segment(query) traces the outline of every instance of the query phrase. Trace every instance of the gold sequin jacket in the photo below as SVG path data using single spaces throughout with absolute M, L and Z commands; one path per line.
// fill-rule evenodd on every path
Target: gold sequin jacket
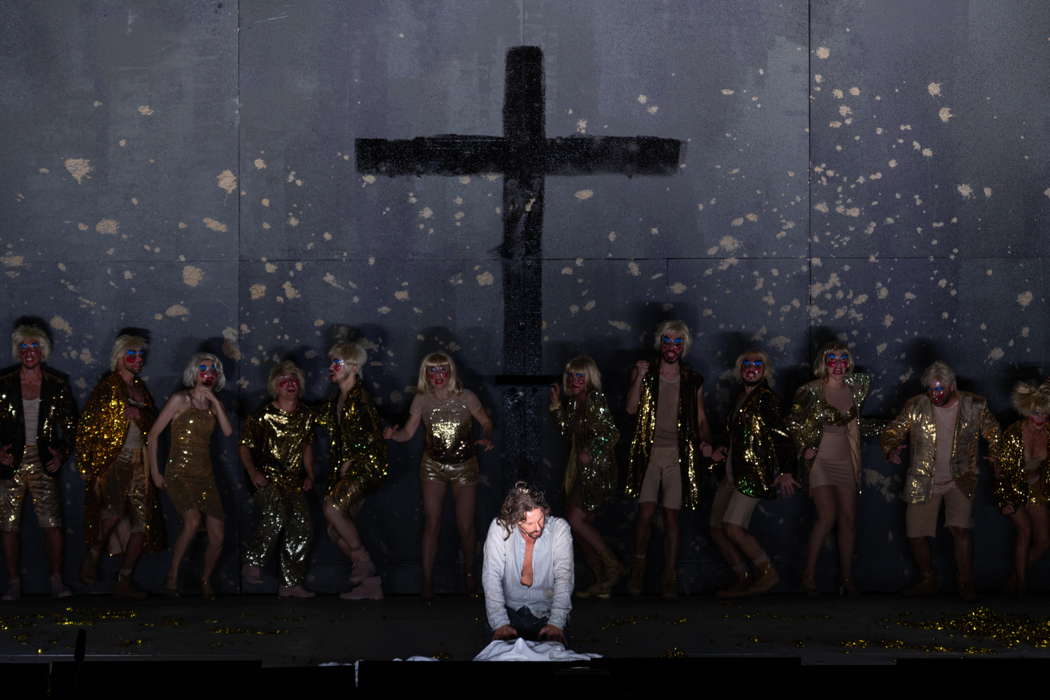
M 734 408 L 727 418 L 727 436 L 730 452 L 731 468 L 736 488 L 740 493 L 754 498 L 773 499 L 778 495 L 773 483 L 781 473 L 790 473 L 790 468 L 782 468 L 778 453 L 778 446 L 792 439 L 784 426 L 781 414 L 781 401 L 763 379 Z
M 1023 435 L 1025 418 L 1014 423 L 1004 431 L 998 444 L 997 457 L 997 472 L 993 488 L 993 497 L 997 507 L 1001 509 L 1012 505 L 1016 511 L 1029 503 L 1032 496 L 1032 485 L 1028 483 Z M 1042 482 L 1042 494 L 1050 494 L 1050 459 L 1044 459 L 1041 464 L 1041 469 L 1038 477 Z M 1048 435 L 1043 430 L 1042 434 L 1045 440 Z
M 75 443 L 77 466 L 85 481 L 92 481 L 105 471 L 116 459 L 124 444 L 129 425 L 126 412 L 130 395 L 128 388 L 118 372 L 114 371 L 104 376 L 91 393 L 78 424 Z M 138 409 L 139 417 L 135 422 L 142 434 L 144 445 L 149 436 L 156 414 L 154 401 L 145 383 L 135 376 L 132 381 L 144 398 L 144 405 Z
M 358 380 L 346 395 L 340 413 L 338 394 L 321 406 L 317 414 L 317 423 L 329 431 L 329 459 L 331 466 L 330 482 L 334 484 L 339 478 L 341 466 L 350 463 L 344 478 L 359 480 L 372 487 L 386 477 L 388 472 L 387 447 L 382 437 L 382 428 L 378 413 L 367 390 Z
M 285 412 L 269 401 L 264 407 L 246 419 L 242 431 L 240 444 L 250 451 L 256 469 L 281 490 L 300 490 L 306 475 L 303 456 L 307 446 L 312 443 L 317 415 L 315 411 L 300 403 L 294 412 Z
M 710 435 L 701 435 L 698 423 L 698 394 L 703 384 L 703 376 L 680 363 L 680 382 L 677 427 L 679 445 L 678 454 L 681 471 L 682 491 L 682 508 L 689 511 L 700 506 L 700 483 L 707 466 L 700 452 L 700 442 L 704 439 L 710 439 Z M 629 450 L 628 463 L 628 479 L 625 490 L 627 496 L 636 498 L 640 494 L 641 484 L 648 465 L 656 428 L 659 385 L 658 377 L 659 363 L 653 362 L 647 375 L 643 376 L 634 432 Z
M 565 495 L 572 494 L 578 482 L 584 482 L 586 495 L 599 494 L 606 500 L 615 493 L 618 474 L 614 450 L 620 435 L 608 405 L 606 397 L 601 391 L 589 391 L 582 402 L 571 396 L 563 396 L 561 401 L 550 407 L 551 415 L 562 437 L 570 441 L 570 453 L 563 482 Z M 586 498 L 582 505 L 587 510 L 597 509 L 601 504 Z M 578 456 L 581 451 L 589 453 L 590 461 L 587 465 L 579 463 Z
M 804 464 L 804 475 L 807 479 L 813 460 L 804 459 L 804 452 L 808 449 L 818 449 L 822 439 L 825 424 L 846 425 L 850 452 L 850 463 L 859 491 L 861 483 L 861 437 L 862 429 L 859 411 L 870 390 L 870 375 L 863 373 L 853 373 L 845 376 L 844 381 L 852 397 L 852 403 L 849 412 L 843 413 L 824 399 L 825 380 L 821 379 L 813 380 L 800 387 L 796 393 L 789 413 L 785 420 L 785 426 L 795 443 L 798 455 Z
M 130 394 L 127 385 L 117 371 L 111 371 L 100 380 L 89 397 L 77 427 L 75 442 L 77 466 L 85 482 L 84 521 L 84 536 L 87 547 L 97 546 L 101 504 L 96 481 L 105 472 L 121 453 L 130 423 L 126 415 Z M 147 472 L 146 478 L 146 515 L 144 547 L 146 551 L 159 551 L 165 547 L 163 519 L 152 483 Z M 143 445 L 147 444 L 156 415 L 155 403 L 144 381 L 137 376 L 131 379 L 143 398 L 143 405 L 138 407 L 138 417 L 135 422 L 142 434 Z M 143 468 L 148 469 L 144 458 Z
M 909 443 L 911 457 L 905 478 L 903 498 L 907 503 L 924 503 L 931 497 L 936 466 L 936 446 L 937 440 L 934 407 L 927 395 L 921 394 L 910 399 L 900 414 L 887 424 L 880 435 L 880 447 L 887 458 L 899 445 Z M 1000 436 L 1000 426 L 990 411 L 984 398 L 968 392 L 957 392 L 959 405 L 950 458 L 951 473 L 956 484 L 968 497 L 973 498 L 977 486 L 979 438 L 983 437 L 987 441 L 990 455 L 997 453 Z
M 66 375 L 42 365 L 42 374 L 36 443 L 41 462 L 45 463 L 51 460 L 50 449 L 58 450 L 60 462 L 64 463 L 72 453 L 77 419 L 77 410 Z M 10 467 L 0 466 L 0 479 L 10 479 L 14 470 L 21 463 L 26 445 L 24 409 L 21 392 L 20 364 L 0 374 L 0 445 L 9 445 L 14 461 Z M 61 470 L 52 473 L 44 471 L 56 479 Z

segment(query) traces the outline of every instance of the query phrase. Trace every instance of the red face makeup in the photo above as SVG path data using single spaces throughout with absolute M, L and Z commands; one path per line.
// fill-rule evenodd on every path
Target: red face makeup
M 848 352 L 844 350 L 830 351 L 825 356 L 825 365 L 831 374 L 837 376 L 843 376 L 848 372 L 850 365 L 850 356 Z
M 124 353 L 121 360 L 125 369 L 132 374 L 136 374 L 140 373 L 144 366 L 146 350 L 140 347 L 138 348 L 129 348 Z
M 32 339 L 25 342 L 20 343 L 18 347 L 18 353 L 23 368 L 28 369 L 34 369 L 40 365 L 43 353 L 41 344 L 38 340 Z
M 749 355 L 741 361 L 740 373 L 742 381 L 746 384 L 756 384 L 764 377 L 765 371 L 765 364 L 761 356 L 755 355 Z
M 566 372 L 567 383 L 570 390 L 573 395 L 578 395 L 585 392 L 587 388 L 587 377 L 586 373 L 580 372 L 570 372 Z
M 341 358 L 336 357 L 332 357 L 328 370 L 330 382 L 337 383 L 345 378 L 348 371 L 353 371 L 354 367 Z
M 214 364 L 210 360 L 205 360 L 197 368 L 198 383 L 210 387 L 214 386 L 217 381 L 218 375 L 218 371 Z
M 435 388 L 440 388 L 445 386 L 449 379 L 451 372 L 450 366 L 446 364 L 442 365 L 430 366 L 426 368 L 427 381 Z
M 935 381 L 927 388 L 927 394 L 931 401 L 934 405 L 940 407 L 948 405 L 954 396 L 955 390 L 955 386 L 945 386 L 939 381 Z
M 663 362 L 670 364 L 677 363 L 684 352 L 685 346 L 685 339 L 679 334 L 671 332 L 662 335 L 660 339 L 660 351 Z
M 282 375 L 276 379 L 276 384 L 279 394 L 287 396 L 298 396 L 300 387 L 300 383 L 298 377 L 294 375 Z

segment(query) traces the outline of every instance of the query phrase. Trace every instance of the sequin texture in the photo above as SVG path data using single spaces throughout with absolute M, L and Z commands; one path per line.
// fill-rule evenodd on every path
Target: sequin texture
M 563 486 L 567 502 L 574 503 L 587 512 L 595 512 L 616 494 L 617 482 L 617 468 L 614 449 L 620 435 L 603 392 L 590 390 L 582 401 L 572 396 L 563 397 L 560 403 L 551 408 L 551 414 L 561 435 L 570 441 L 570 451 L 563 482 Z M 578 460 L 579 451 L 586 451 L 590 456 L 590 463 L 584 464 Z

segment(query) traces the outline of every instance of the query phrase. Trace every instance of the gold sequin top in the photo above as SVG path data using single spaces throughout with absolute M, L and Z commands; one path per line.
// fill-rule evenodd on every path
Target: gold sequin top
M 862 423 L 859 415 L 860 409 L 870 390 L 870 375 L 863 373 L 851 373 L 844 378 L 844 382 L 849 389 L 852 397 L 851 409 L 844 413 L 824 399 L 824 379 L 810 381 L 798 389 L 793 400 L 791 409 L 785 420 L 785 427 L 793 439 L 800 459 L 804 461 L 806 477 L 812 465 L 812 460 L 805 460 L 802 454 L 808 449 L 818 449 L 822 438 L 825 424 L 847 425 L 847 435 L 850 448 L 850 460 L 858 490 L 861 484 L 861 445 Z
M 1046 503 L 1046 495 L 1050 493 L 1050 459 L 1041 460 L 1035 487 L 1029 481 L 1029 475 L 1026 471 L 1026 456 L 1023 435 L 1026 418 L 1014 423 L 1004 431 L 1000 440 L 997 453 L 997 474 L 994 481 L 993 496 L 997 506 L 1001 509 L 1009 505 L 1019 509 L 1031 502 L 1040 502 L 1032 499 L 1040 493 L 1044 496 L 1042 502 Z M 1046 429 L 1039 432 L 1044 441 L 1049 440 Z
M 362 480 L 371 483 L 384 479 L 388 472 L 387 448 L 382 436 L 382 429 L 379 416 L 368 392 L 358 381 L 347 394 L 340 409 L 338 395 L 321 406 L 317 416 L 318 424 L 328 429 L 329 437 L 329 457 L 331 465 L 331 480 L 336 481 L 343 465 L 349 463 L 345 477 Z
M 458 464 L 471 459 L 474 455 L 472 434 L 473 430 L 473 420 L 472 411 L 482 410 L 480 402 L 473 392 L 465 389 L 459 393 L 450 395 L 443 400 L 430 393 L 416 394 L 409 411 L 413 414 L 419 413 L 425 429 L 425 452 L 432 458 L 438 462 L 446 464 Z
M 205 469 L 209 474 L 211 470 L 210 449 L 211 437 L 217 421 L 216 417 L 210 410 L 189 406 L 175 417 L 171 422 L 171 442 L 167 470 L 169 475 L 175 465 L 185 468 Z
M 583 401 L 571 396 L 563 396 L 561 401 L 550 408 L 552 417 L 561 435 L 570 441 L 570 458 L 567 465 L 564 481 L 565 494 L 571 494 L 579 481 L 586 481 L 586 491 L 611 495 L 615 492 L 618 474 L 614 451 L 620 435 L 608 405 L 605 395 L 600 391 L 589 391 Z M 578 455 L 583 450 L 591 456 L 588 464 L 579 464 Z M 602 504 L 583 503 L 586 510 L 588 505 L 596 507 Z
M 682 473 L 682 509 L 689 510 L 698 508 L 700 500 L 700 484 L 705 466 L 700 450 L 701 439 L 710 439 L 710 435 L 701 435 L 698 423 L 698 394 L 703 384 L 703 376 L 680 363 L 680 379 L 678 420 L 677 427 L 679 446 L 678 455 Z M 630 497 L 637 497 L 640 492 L 642 480 L 646 471 L 656 430 L 659 384 L 658 375 L 659 363 L 653 363 L 642 381 L 634 433 L 629 451 L 628 476 L 625 492 Z
M 313 442 L 316 413 L 301 403 L 294 412 L 285 412 L 270 401 L 261 410 L 246 418 L 239 443 L 251 451 L 255 468 L 273 484 L 284 490 L 300 489 L 306 476 L 303 458 L 304 451 Z
M 899 445 L 908 443 L 911 457 L 905 480 L 903 498 L 908 503 L 924 503 L 931 497 L 936 466 L 936 453 L 937 439 L 934 406 L 926 394 L 920 394 L 910 399 L 900 414 L 889 422 L 880 435 L 880 446 L 887 458 Z M 958 416 L 952 442 L 950 465 L 953 478 L 961 490 L 972 499 L 977 484 L 979 439 L 983 437 L 988 444 L 990 454 L 997 454 L 1001 428 L 982 397 L 961 390 L 957 395 L 959 403 Z
M 122 449 L 129 426 L 126 410 L 129 405 L 130 395 L 128 388 L 118 372 L 114 371 L 104 376 L 91 393 L 79 422 L 75 443 L 78 469 L 85 480 L 93 480 L 103 473 L 116 458 Z M 153 399 L 145 383 L 137 376 L 131 381 L 144 398 L 143 405 L 138 407 L 138 418 L 135 422 L 145 440 L 148 436 L 157 415 Z
M 49 462 L 51 447 L 59 452 L 59 458 L 63 464 L 72 451 L 77 419 L 76 408 L 67 378 L 63 374 L 44 366 L 42 372 L 39 412 L 35 445 L 42 461 Z M 21 390 L 20 364 L 0 376 L 0 445 L 10 445 L 10 454 L 15 458 L 12 467 L 0 467 L 0 479 L 10 478 L 9 474 L 22 460 L 26 443 L 24 411 Z M 60 472 L 49 473 L 55 478 Z
M 790 437 L 781 419 L 781 401 L 763 379 L 734 408 L 727 418 L 727 429 L 732 471 L 736 489 L 745 495 L 755 498 L 771 499 L 778 496 L 773 484 L 780 473 L 791 472 L 786 468 L 782 468 L 778 456 L 778 445 L 789 441 Z

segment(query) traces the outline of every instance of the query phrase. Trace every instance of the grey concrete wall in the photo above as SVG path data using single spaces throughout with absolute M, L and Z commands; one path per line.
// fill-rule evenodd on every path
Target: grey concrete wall
M 1043 2 L 890 1 L 640 2 L 518 0 L 514 2 L 110 2 L 3 3 L 0 88 L 5 123 L 0 198 L 3 327 L 25 312 L 48 318 L 57 339 L 53 366 L 72 374 L 81 403 L 105 367 L 113 334 L 122 325 L 148 326 L 156 339 L 146 375 L 159 401 L 175 389 L 182 365 L 199 346 L 221 350 L 231 382 L 224 401 L 240 415 L 260 405 L 269 364 L 286 354 L 304 363 L 311 398 L 325 396 L 324 352 L 339 327 L 347 327 L 370 347 L 366 379 L 389 422 L 403 419 L 420 356 L 436 348 L 450 348 L 500 427 L 509 393 L 495 384 L 503 362 L 502 183 L 499 175 L 384 177 L 357 172 L 355 138 L 401 139 L 442 134 L 501 135 L 505 54 L 512 46 L 533 45 L 545 52 L 547 136 L 660 136 L 685 141 L 685 158 L 674 176 L 556 175 L 546 179 L 542 268 L 542 371 L 554 375 L 571 355 L 587 351 L 600 363 L 613 401 L 622 401 L 628 366 L 645 350 L 653 324 L 680 316 L 695 330 L 691 362 L 708 377 L 709 411 L 718 416 L 729 396 L 721 379 L 738 351 L 755 339 L 768 346 L 781 370 L 782 393 L 804 382 L 814 345 L 830 335 L 845 338 L 875 381 L 867 412 L 887 415 L 918 389 L 918 373 L 934 357 L 953 363 L 964 387 L 987 395 L 1004 422 L 1013 420 L 1007 397 L 1014 380 L 1046 372 L 1046 219 L 1050 201 L 1046 27 L 1050 12 Z M 362 522 L 394 593 L 418 588 L 419 441 L 391 450 L 391 478 L 367 504 Z M 910 577 L 899 500 L 900 472 L 866 447 L 857 578 L 869 588 L 896 589 Z M 230 441 L 216 441 L 216 459 L 231 524 L 221 586 L 237 589 L 237 550 L 253 523 L 249 494 Z M 811 515 L 806 498 L 762 506 L 754 525 L 794 581 Z M 990 503 L 985 479 L 976 506 L 979 583 L 990 586 L 1005 575 L 1011 528 Z M 726 576 L 700 514 L 684 516 L 683 582 L 691 591 L 709 588 Z M 483 457 L 477 521 L 482 532 L 510 480 L 519 437 L 496 430 L 501 451 Z M 312 584 L 320 590 L 339 590 L 346 568 L 318 525 Z M 65 477 L 70 579 L 79 565 L 81 482 L 68 466 Z M 556 493 L 565 448 L 548 428 L 537 474 Z M 453 524 L 446 518 L 438 586 L 457 587 Z M 611 507 L 604 525 L 625 552 L 631 505 Z M 166 553 L 143 561 L 142 583 L 159 587 L 167 561 Z M 834 580 L 836 559 L 829 548 L 821 576 Z M 29 550 L 25 564 L 40 570 L 39 554 Z M 543 391 L 528 392 L 542 409 Z

